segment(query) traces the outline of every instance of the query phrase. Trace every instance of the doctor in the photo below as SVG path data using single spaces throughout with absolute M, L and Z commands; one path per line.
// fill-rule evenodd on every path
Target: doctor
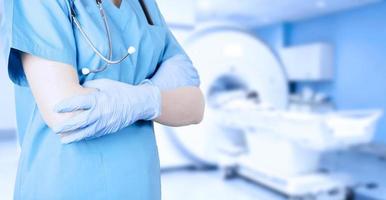
M 21 147 L 21 152 L 14 196 L 16 200 L 45 199 L 110 199 L 155 200 L 160 199 L 160 177 L 159 162 L 153 128 L 153 121 L 170 126 L 181 126 L 199 123 L 203 117 L 204 101 L 199 86 L 199 77 L 190 60 L 170 32 L 154 0 L 57 0 L 16 0 L 0 2 L 4 5 L 4 16 L 1 26 L 1 61 L 8 61 L 9 76 L 15 84 L 17 110 L 18 134 Z

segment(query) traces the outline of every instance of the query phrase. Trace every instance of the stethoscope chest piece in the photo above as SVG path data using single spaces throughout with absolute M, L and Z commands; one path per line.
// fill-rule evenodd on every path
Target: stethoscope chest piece
M 108 64 L 101 68 L 100 68 L 93 70 L 87 67 L 85 67 L 81 69 L 81 73 L 84 75 L 88 75 L 92 73 L 98 73 L 103 71 L 107 68 L 110 63 L 107 62 Z M 137 51 L 135 47 L 131 46 L 130 46 L 127 51 L 127 55 L 132 55 L 136 53 L 136 51 Z M 112 63 L 115 64 L 120 64 L 118 63 Z M 122 59 L 121 63 L 123 61 Z
M 94 52 L 94 53 L 102 59 L 105 63 L 104 67 L 100 67 L 95 69 L 91 69 L 86 67 L 81 69 L 81 74 L 86 75 L 93 73 L 98 73 L 104 71 L 110 65 L 119 64 L 123 62 L 129 56 L 135 53 L 136 52 L 136 48 L 132 46 L 131 46 L 127 49 L 127 53 L 124 56 L 117 60 L 113 60 L 111 59 L 113 52 L 112 41 L 111 37 L 110 28 L 108 24 L 104 9 L 103 10 L 102 0 L 96 0 L 96 3 L 99 9 L 100 15 L 102 17 L 104 24 L 108 42 L 109 49 L 109 53 L 108 57 L 105 57 L 96 47 L 84 30 L 81 25 L 77 18 L 77 15 L 74 7 L 72 3 L 71 10 L 71 17 L 72 21 L 80 32 L 83 37 Z
M 90 74 L 91 70 L 88 68 L 83 68 L 82 67 L 81 72 L 83 75 L 87 75 Z

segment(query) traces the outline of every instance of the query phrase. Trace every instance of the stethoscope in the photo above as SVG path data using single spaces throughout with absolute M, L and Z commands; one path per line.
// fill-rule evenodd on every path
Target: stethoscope
M 127 52 L 123 57 L 117 60 L 112 60 L 112 56 L 113 52 L 111 36 L 109 25 L 106 17 L 104 9 L 102 5 L 102 0 L 96 0 L 96 5 L 97 5 L 99 9 L 100 15 L 103 20 L 104 25 L 109 48 L 109 53 L 107 58 L 98 50 L 94 44 L 90 39 L 82 27 L 79 21 L 76 16 L 77 16 L 73 2 L 69 2 L 70 4 L 70 11 L 71 19 L 72 21 L 80 32 L 82 36 L 95 53 L 97 55 L 106 63 L 103 67 L 99 67 L 95 69 L 92 69 L 85 67 L 81 69 L 81 73 L 84 75 L 89 75 L 89 74 L 102 72 L 107 69 L 110 65 L 119 64 L 121 63 L 131 55 L 135 53 L 136 52 L 136 48 L 132 46 L 128 46 Z

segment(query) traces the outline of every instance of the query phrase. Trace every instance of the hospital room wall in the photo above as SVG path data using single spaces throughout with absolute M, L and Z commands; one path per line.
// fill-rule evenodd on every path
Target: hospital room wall
M 258 29 L 254 32 L 259 36 L 276 50 L 285 47 L 315 42 L 327 42 L 333 44 L 335 48 L 334 57 L 334 80 L 330 82 L 310 83 L 296 83 L 296 87 L 298 91 L 307 86 L 326 93 L 330 95 L 334 104 L 339 109 L 354 109 L 383 108 L 386 112 L 386 1 L 380 3 L 352 10 L 282 25 L 275 25 Z M 386 144 L 386 117 L 383 117 L 379 124 L 379 128 L 376 137 L 376 141 Z

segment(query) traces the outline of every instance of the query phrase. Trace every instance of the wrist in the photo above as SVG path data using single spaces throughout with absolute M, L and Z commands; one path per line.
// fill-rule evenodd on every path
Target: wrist
M 157 118 L 161 115 L 162 107 L 162 98 L 161 91 L 156 85 L 155 86 L 151 80 L 145 79 L 147 80 L 142 81 L 140 85 L 139 86 L 142 90 L 145 94 L 143 99 L 145 102 L 141 118 L 141 120 L 153 120 Z

